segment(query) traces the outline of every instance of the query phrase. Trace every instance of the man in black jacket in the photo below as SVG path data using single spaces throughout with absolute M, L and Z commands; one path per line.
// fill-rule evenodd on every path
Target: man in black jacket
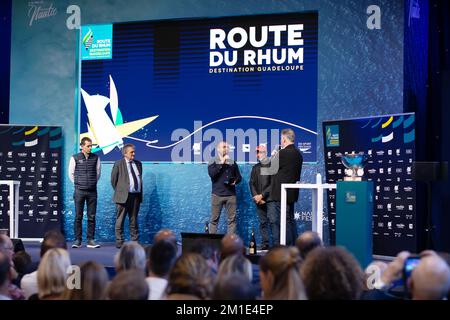
M 262 240 L 260 249 L 265 250 L 269 249 L 269 222 L 267 214 L 267 203 L 270 199 L 270 175 L 266 174 L 261 174 L 261 168 L 268 168 L 270 165 L 270 160 L 267 156 L 267 148 L 263 145 L 261 145 L 256 148 L 258 162 L 252 169 L 249 184 L 251 193 L 257 208 L 258 217 L 259 221 Z
M 235 162 L 228 156 L 229 148 L 227 142 L 223 141 L 216 146 L 217 157 L 209 162 L 208 169 L 208 173 L 212 182 L 212 196 L 211 201 L 212 207 L 210 225 L 209 229 L 210 233 L 216 233 L 222 207 L 225 206 L 227 213 L 227 224 L 228 226 L 227 233 L 236 233 L 236 209 L 237 205 L 236 200 L 236 193 L 235 186 L 242 180 L 239 168 Z
M 270 194 L 271 198 L 267 205 L 268 209 L 268 215 L 272 231 L 274 245 L 280 244 L 280 219 L 281 197 L 281 184 L 286 183 L 295 183 L 300 180 L 303 158 L 300 151 L 295 146 L 295 132 L 291 129 L 283 129 L 281 136 L 281 150 L 272 157 L 270 170 L 277 169 L 275 174 L 271 177 Z M 287 189 L 286 226 L 286 245 L 294 245 L 297 236 L 296 225 L 294 219 L 294 204 L 298 199 L 299 193 L 299 189 Z

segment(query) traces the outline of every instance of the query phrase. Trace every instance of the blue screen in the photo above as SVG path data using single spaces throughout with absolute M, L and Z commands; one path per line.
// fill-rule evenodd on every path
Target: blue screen
M 303 152 L 305 162 L 316 162 L 317 136 L 317 80 L 318 12 L 219 18 L 215 19 L 177 20 L 113 24 L 112 28 L 105 25 L 83 26 L 80 41 L 82 55 L 79 134 L 93 138 L 96 150 L 106 162 L 122 158 L 120 150 L 125 143 L 133 143 L 140 160 L 160 162 L 206 162 L 215 156 L 215 145 L 223 139 L 230 144 L 233 157 L 239 162 L 256 162 L 256 145 L 265 144 L 271 150 L 277 148 L 282 128 L 295 129 L 297 146 Z

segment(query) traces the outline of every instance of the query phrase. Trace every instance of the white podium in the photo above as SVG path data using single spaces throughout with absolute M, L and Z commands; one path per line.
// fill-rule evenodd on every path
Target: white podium
M 285 246 L 286 242 L 286 215 L 287 189 L 310 189 L 312 192 L 312 230 L 318 233 L 321 239 L 323 239 L 323 191 L 331 189 L 336 189 L 336 184 L 323 184 L 321 175 L 317 173 L 316 178 L 316 184 L 306 184 L 302 183 L 290 184 L 282 184 L 281 187 L 280 230 L 280 244 Z
M 18 233 L 19 211 L 19 195 L 20 181 L 10 180 L 0 180 L 0 185 L 5 185 L 9 186 L 9 238 L 18 238 Z

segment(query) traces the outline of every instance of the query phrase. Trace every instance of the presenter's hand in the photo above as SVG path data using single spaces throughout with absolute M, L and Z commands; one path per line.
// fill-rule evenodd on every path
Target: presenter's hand
M 225 164 L 229 159 L 230 158 L 228 154 L 224 155 L 226 156 L 223 156 L 222 160 L 222 164 Z
M 261 194 L 257 195 L 254 197 L 255 202 L 259 204 L 262 200 L 263 198 Z

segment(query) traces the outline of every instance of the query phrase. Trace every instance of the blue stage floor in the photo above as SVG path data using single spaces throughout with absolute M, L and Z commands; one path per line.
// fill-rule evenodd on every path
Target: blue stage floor
M 71 241 L 68 244 L 68 249 L 71 259 L 72 264 L 80 264 L 86 261 L 92 260 L 102 264 L 106 267 L 114 267 L 114 256 L 119 250 L 116 248 L 114 243 L 102 243 L 100 248 L 92 249 L 86 247 L 86 244 L 83 244 L 83 247 L 76 249 L 71 248 Z M 27 252 L 31 257 L 33 262 L 36 262 L 40 260 L 40 242 L 24 242 L 24 245 Z

